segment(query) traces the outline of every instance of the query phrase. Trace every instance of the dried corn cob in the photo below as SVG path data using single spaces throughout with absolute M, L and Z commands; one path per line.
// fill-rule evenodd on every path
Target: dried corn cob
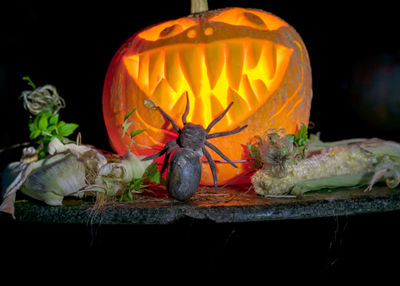
M 329 188 L 348 187 L 367 185 L 369 190 L 373 187 L 371 186 L 378 181 L 385 181 L 389 187 L 396 187 L 400 182 L 400 144 L 394 142 L 381 140 L 376 138 L 367 140 L 360 139 L 347 141 L 342 141 L 331 143 L 324 143 L 314 138 L 308 146 L 309 153 L 306 158 L 297 161 L 293 161 L 288 160 L 282 169 L 282 164 L 276 166 L 266 165 L 252 176 L 252 182 L 257 193 L 266 196 L 270 195 L 301 194 L 306 192 Z M 263 153 L 263 148 L 259 150 Z

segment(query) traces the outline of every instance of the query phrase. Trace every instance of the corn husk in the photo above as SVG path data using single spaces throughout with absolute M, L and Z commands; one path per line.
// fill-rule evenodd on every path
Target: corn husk
M 122 160 L 106 164 L 100 168 L 98 174 L 93 185 L 88 187 L 88 189 L 93 190 L 104 192 L 108 197 L 113 196 L 122 190 L 126 189 L 129 182 L 134 178 L 141 178 L 148 166 L 152 164 L 152 160 L 144 161 L 141 160 L 145 157 L 143 156 L 137 156 L 129 152 L 123 156 Z
M 317 138 L 311 141 L 309 148 L 312 152 L 304 159 L 292 162 L 284 166 L 284 175 L 276 176 L 276 170 L 265 168 L 259 170 L 253 175 L 251 180 L 256 192 L 262 196 L 295 194 L 300 195 L 312 191 L 344 187 L 368 186 L 366 190 L 371 190 L 374 184 L 378 182 L 386 182 L 388 187 L 393 188 L 397 186 L 400 182 L 400 144 L 390 141 L 385 141 L 377 138 L 371 139 L 360 139 L 341 141 L 333 143 L 323 143 Z
M 53 206 L 62 205 L 62 202 L 65 196 L 69 196 L 71 195 L 78 196 L 82 195 L 81 191 L 86 187 L 86 171 L 85 164 L 81 161 L 70 151 L 65 151 L 65 152 L 57 154 L 47 159 L 41 160 L 35 163 L 32 171 L 26 179 L 20 189 L 22 193 Z
M 26 150 L 20 160 L 22 161 L 10 163 L 3 172 L 3 183 L 2 190 L 3 201 L 0 207 L 0 211 L 6 212 L 14 216 L 14 205 L 17 190 L 32 198 L 42 201 L 49 205 L 54 206 L 61 205 L 65 196 L 73 196 L 82 197 L 86 191 L 104 193 L 108 196 L 113 196 L 121 190 L 126 189 L 129 182 L 134 178 L 140 178 L 152 161 L 141 161 L 142 158 L 130 153 L 118 159 L 113 158 L 113 162 L 108 162 L 105 156 L 100 152 L 91 146 L 87 145 L 80 145 L 72 143 L 64 144 L 56 138 L 49 143 L 48 149 L 50 154 L 47 158 L 38 161 L 31 158 L 36 158 L 32 147 Z
M 15 219 L 14 212 L 14 205 L 16 197 L 17 192 L 33 169 L 33 163 L 29 162 L 25 162 L 21 161 L 22 162 L 14 162 L 9 164 L 5 169 L 3 173 L 2 180 L 2 196 L 3 200 L 0 206 L 0 211 L 11 214 Z

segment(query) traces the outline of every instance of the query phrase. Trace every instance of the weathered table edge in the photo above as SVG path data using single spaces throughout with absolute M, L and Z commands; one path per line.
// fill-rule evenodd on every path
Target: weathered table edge
M 400 192 L 398 191 L 388 196 L 367 197 L 344 199 L 327 199 L 318 201 L 318 203 L 299 200 L 292 204 L 282 203 L 267 205 L 223 206 L 199 206 L 184 203 L 149 207 L 133 207 L 128 203 L 116 203 L 108 204 L 100 208 L 94 208 L 92 204 L 87 203 L 75 206 L 67 206 L 53 207 L 30 201 L 16 202 L 15 207 L 16 221 L 21 222 L 52 223 L 83 224 L 138 224 L 143 225 L 172 224 L 184 218 L 190 218 L 200 220 L 208 220 L 218 223 L 234 223 L 281 220 L 296 219 L 304 219 L 379 213 L 383 212 L 400 211 Z

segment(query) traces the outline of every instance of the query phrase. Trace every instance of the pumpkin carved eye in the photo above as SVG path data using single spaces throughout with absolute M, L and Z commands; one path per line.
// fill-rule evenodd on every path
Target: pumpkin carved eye
M 183 31 L 183 30 L 182 26 L 178 24 L 174 24 L 174 25 L 167 27 L 162 30 L 159 35 L 160 38 L 164 38 L 166 37 L 173 36 Z
M 150 28 L 138 34 L 139 37 L 149 41 L 156 41 L 162 39 L 173 37 L 188 29 L 197 24 L 194 20 L 187 18 L 181 18 L 179 19 L 165 22 Z
M 270 15 L 269 13 L 253 10 L 250 12 L 245 9 L 241 8 L 233 8 L 220 13 L 220 14 L 209 19 L 209 21 L 219 22 L 231 25 L 238 26 L 252 27 L 252 28 L 264 30 L 275 30 L 287 25 L 286 23 L 275 16 Z

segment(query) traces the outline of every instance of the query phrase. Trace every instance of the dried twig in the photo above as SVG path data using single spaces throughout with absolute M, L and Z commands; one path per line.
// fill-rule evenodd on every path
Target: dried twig
M 22 142 L 24 143 L 20 143 L 14 144 L 10 146 L 5 147 L 0 149 L 0 153 L 1 153 L 8 150 L 17 148 L 22 147 L 23 147 L 27 146 L 31 144 L 30 142 Z

